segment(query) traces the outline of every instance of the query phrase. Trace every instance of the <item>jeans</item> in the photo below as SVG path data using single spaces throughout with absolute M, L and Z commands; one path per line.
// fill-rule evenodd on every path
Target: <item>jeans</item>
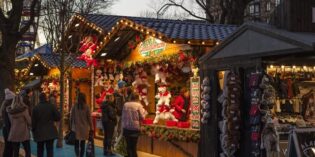
M 130 130 L 124 129 L 123 132 L 124 135 L 126 140 L 127 146 L 127 151 L 128 157 L 138 157 L 137 154 L 137 143 L 140 133 L 140 131 Z
M 75 153 L 77 157 L 84 157 L 85 149 L 85 141 L 84 140 L 80 141 L 81 140 L 75 140 Z
M 104 154 L 110 153 L 112 152 L 111 147 L 112 149 L 113 137 L 115 128 L 115 124 L 113 123 L 107 123 L 103 122 L 104 136 L 103 144 L 104 148 Z
M 49 140 L 38 142 L 37 143 L 37 157 L 43 157 L 44 155 L 44 146 L 46 147 L 47 157 L 53 157 L 53 146 L 54 140 L 52 139 L 53 140 Z

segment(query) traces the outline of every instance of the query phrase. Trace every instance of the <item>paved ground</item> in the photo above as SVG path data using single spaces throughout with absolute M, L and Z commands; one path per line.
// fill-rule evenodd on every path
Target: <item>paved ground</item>
M 55 148 L 54 152 L 55 152 L 54 156 L 57 157 L 75 157 L 74 150 L 73 146 L 65 145 L 64 143 L 64 148 L 60 149 Z M 102 149 L 103 148 L 95 146 L 97 147 L 95 148 L 96 156 L 94 157 L 103 157 L 102 153 Z M 138 156 L 141 157 L 160 157 L 154 155 L 142 152 L 138 152 Z M 33 142 L 31 142 L 31 145 L 32 157 L 36 157 L 36 144 Z M 0 157 L 2 157 L 2 154 L 4 145 L 4 141 L 2 136 L 0 136 Z M 22 148 L 20 151 L 22 157 L 24 156 L 24 151 Z M 94 141 L 98 144 L 95 145 L 97 145 L 102 142 L 98 140 Z M 117 156 L 110 156 L 113 157 L 123 157 L 119 155 L 115 155 Z

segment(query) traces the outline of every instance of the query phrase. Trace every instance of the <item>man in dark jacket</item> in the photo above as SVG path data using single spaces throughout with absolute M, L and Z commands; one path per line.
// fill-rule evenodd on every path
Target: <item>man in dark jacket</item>
M 54 139 L 57 139 L 58 135 L 57 129 L 55 125 L 54 126 L 54 122 L 59 121 L 60 121 L 61 117 L 55 106 L 47 102 L 47 99 L 45 93 L 41 93 L 39 97 L 40 101 L 39 104 L 34 107 L 32 115 L 32 126 L 33 136 L 36 143 L 37 141 L 37 156 L 39 157 L 43 157 L 44 147 L 45 144 L 46 146 L 47 157 L 53 157 L 53 145 Z
M 104 155 L 113 155 L 112 150 L 112 146 L 114 130 L 117 123 L 117 116 L 116 109 L 114 103 L 114 96 L 112 95 L 108 95 L 107 94 L 106 99 L 101 105 L 102 113 L 102 118 L 101 116 L 103 126 L 104 134 L 105 137 L 103 142 L 104 148 Z
M 15 94 L 11 91 L 9 89 L 5 89 L 5 100 L 3 102 L 0 111 L 1 109 L 1 117 L 4 123 L 2 131 L 3 131 L 3 133 L 5 144 L 4 151 L 2 156 L 5 157 L 11 157 L 13 154 L 12 142 L 9 142 L 8 139 L 9 134 L 11 126 L 10 120 L 6 108 L 11 105 L 15 96 Z

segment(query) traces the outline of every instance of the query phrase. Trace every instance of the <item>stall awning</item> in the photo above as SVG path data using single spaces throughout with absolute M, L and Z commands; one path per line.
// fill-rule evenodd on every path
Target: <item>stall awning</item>
M 267 24 L 257 23 L 247 23 L 242 25 L 238 30 L 225 40 L 217 47 L 210 53 L 207 54 L 200 59 L 200 63 L 207 63 L 209 60 L 233 58 L 238 57 L 248 58 L 251 57 L 261 57 L 266 56 L 279 55 L 302 52 L 311 52 L 315 50 L 315 33 L 297 32 L 290 32 L 285 30 L 279 29 Z

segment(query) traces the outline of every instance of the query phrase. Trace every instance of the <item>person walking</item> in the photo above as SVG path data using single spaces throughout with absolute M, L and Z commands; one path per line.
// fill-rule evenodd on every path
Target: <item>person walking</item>
M 85 152 L 85 141 L 89 139 L 89 134 L 93 132 L 92 129 L 92 122 L 91 113 L 89 107 L 86 103 L 86 98 L 85 94 L 81 93 L 79 93 L 76 105 L 73 106 L 71 110 L 70 117 L 70 122 L 71 130 L 75 132 L 76 137 L 75 146 L 75 153 L 77 157 L 83 157 Z
M 25 151 L 25 157 L 31 157 L 30 144 L 30 138 L 31 118 L 29 112 L 29 108 L 24 103 L 21 95 L 16 95 L 11 105 L 6 108 L 10 120 L 11 126 L 8 138 L 8 141 L 12 142 L 13 155 L 11 156 L 15 157 L 19 157 L 20 144 L 22 143 Z
M 41 93 L 39 96 L 39 104 L 34 107 L 32 115 L 32 126 L 33 136 L 36 143 L 37 141 L 37 157 L 43 157 L 44 153 L 44 145 L 46 148 L 47 157 L 53 157 L 54 152 L 53 147 L 54 140 L 58 138 L 58 134 L 56 126 L 55 127 L 54 122 L 60 121 L 61 117 L 61 116 L 56 107 L 56 106 L 49 103 L 45 94 Z
M 128 157 L 137 157 L 137 144 L 138 138 L 140 134 L 140 126 L 141 122 L 145 117 L 148 114 L 146 110 L 144 109 L 139 100 L 139 95 L 135 94 L 131 94 L 130 96 L 130 100 L 124 104 L 124 105 L 122 113 L 122 120 L 123 134 L 126 140 L 127 144 L 127 151 Z
M 3 126 L 2 131 L 4 139 L 4 150 L 2 156 L 5 157 L 12 157 L 13 151 L 12 147 L 12 143 L 9 141 L 8 140 L 9 133 L 10 131 L 11 125 L 8 113 L 6 109 L 8 107 L 13 103 L 13 98 L 14 100 L 15 95 L 13 92 L 8 89 L 6 89 L 4 90 L 5 94 L 5 99 L 2 103 L 2 105 L 0 109 L 1 112 L 0 112 L 2 120 L 3 120 Z
M 104 155 L 106 156 L 110 156 L 114 155 L 112 152 L 112 148 L 113 138 L 115 127 L 117 123 L 117 112 L 115 107 L 114 96 L 112 95 L 108 95 L 107 94 L 106 99 L 102 104 L 101 106 L 102 112 L 102 118 L 101 116 L 103 126 L 104 134 L 105 137 L 103 141 L 104 151 Z

